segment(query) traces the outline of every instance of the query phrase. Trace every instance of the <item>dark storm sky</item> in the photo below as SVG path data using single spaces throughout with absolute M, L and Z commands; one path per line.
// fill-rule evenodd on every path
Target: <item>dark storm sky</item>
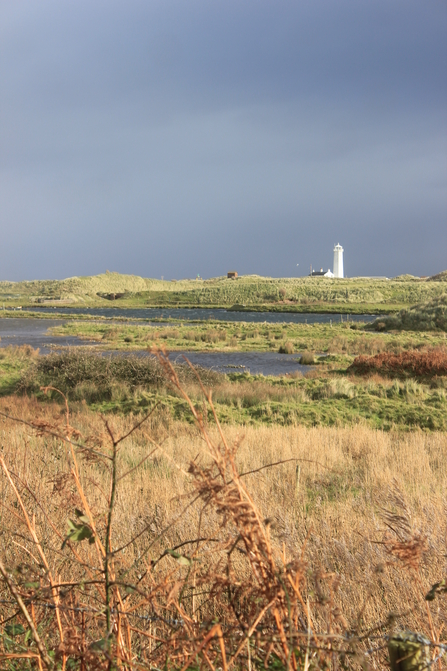
M 309 273 L 309 265 L 331 267 L 334 242 L 345 246 L 345 273 L 395 276 L 401 273 L 429 275 L 447 268 L 447 3 L 443 0 L 18 0 L 0 1 L 0 279 L 59 278 L 110 271 L 169 278 L 222 275 L 229 269 L 278 277 Z

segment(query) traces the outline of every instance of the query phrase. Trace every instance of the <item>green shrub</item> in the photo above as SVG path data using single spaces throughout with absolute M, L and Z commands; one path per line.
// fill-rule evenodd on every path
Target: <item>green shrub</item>
M 102 400 L 124 400 L 131 397 L 136 389 L 165 387 L 166 378 L 157 359 L 152 356 L 120 355 L 106 356 L 78 349 L 58 354 L 53 354 L 38 358 L 35 362 L 23 375 L 18 386 L 18 391 L 35 393 L 39 392 L 40 387 L 49 385 L 54 387 L 76 400 L 85 400 L 89 402 L 96 402 Z M 186 364 L 175 364 L 174 367 L 181 382 L 196 381 L 195 373 Z M 210 387 L 222 380 L 222 375 L 213 371 L 199 368 L 199 372 L 203 383 Z

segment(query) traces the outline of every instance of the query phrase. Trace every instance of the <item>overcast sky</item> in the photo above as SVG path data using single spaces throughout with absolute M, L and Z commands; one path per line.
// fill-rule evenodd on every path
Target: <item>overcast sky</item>
M 229 270 L 281 277 L 307 274 L 310 266 L 332 268 L 332 248 L 338 241 L 344 248 L 346 275 L 430 275 L 447 268 L 447 2 L 441 0 L 0 0 L 0 280 L 59 278 L 111 271 L 169 278 L 220 276 Z

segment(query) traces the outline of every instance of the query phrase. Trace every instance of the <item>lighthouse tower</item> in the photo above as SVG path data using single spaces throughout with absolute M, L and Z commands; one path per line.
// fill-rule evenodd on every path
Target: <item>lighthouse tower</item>
M 337 244 L 334 248 L 334 252 L 333 273 L 335 278 L 344 278 L 343 259 L 343 249 L 341 245 Z

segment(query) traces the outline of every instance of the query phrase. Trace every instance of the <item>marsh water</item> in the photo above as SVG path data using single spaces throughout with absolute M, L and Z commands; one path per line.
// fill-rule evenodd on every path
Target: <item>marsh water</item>
M 190 352 L 175 352 L 170 353 L 170 359 L 177 363 L 185 363 L 184 356 L 194 365 L 224 373 L 246 373 L 278 376 L 298 372 L 304 373 L 313 368 L 313 366 L 299 365 L 299 354 L 280 354 L 276 352 Z
M 38 308 L 42 312 L 58 315 L 60 319 L 6 318 L 0 319 L 0 347 L 30 345 L 44 355 L 63 347 L 96 346 L 95 342 L 72 336 L 55 336 L 49 333 L 50 328 L 64 324 L 63 314 L 88 314 L 93 316 L 113 318 L 124 317 L 130 320 L 137 319 L 173 318 L 203 321 L 211 319 L 230 321 L 264 322 L 271 323 L 289 322 L 300 323 L 324 323 L 346 321 L 347 317 L 339 315 L 283 313 L 235 312 L 223 310 L 189 309 L 180 309 L 166 310 L 149 308 L 145 309 L 94 308 L 90 309 L 82 308 Z M 227 373 L 234 372 L 249 372 L 253 374 L 276 375 L 290 374 L 297 371 L 306 372 L 311 367 L 298 364 L 299 355 L 295 354 L 280 354 L 276 352 L 207 352 L 185 351 L 170 353 L 170 359 L 182 362 L 185 355 L 193 364 Z M 372 321 L 376 317 L 369 315 L 349 315 L 349 321 Z M 137 356 L 149 356 L 149 353 L 139 351 Z
M 46 354 L 50 352 L 54 346 L 63 346 L 67 347 L 85 345 L 87 342 L 76 337 L 68 336 L 53 336 L 48 331 L 50 328 L 62 325 L 65 321 L 61 319 L 38 319 L 16 318 L 2 318 L 0 321 L 0 347 L 29 345 L 40 350 L 40 354 Z
M 281 375 L 288 374 L 298 371 L 305 372 L 311 367 L 298 364 L 298 355 L 290 355 L 273 352 L 179 352 L 170 353 L 171 360 L 182 363 L 185 355 L 194 364 L 220 372 L 227 373 L 236 372 L 269 375 Z M 63 324 L 63 320 L 43 319 L 5 318 L 0 320 L 0 347 L 29 345 L 39 350 L 42 355 L 57 351 L 62 347 L 70 347 L 95 346 L 96 343 L 75 337 L 65 336 L 55 336 L 48 333 L 48 329 Z M 146 350 L 132 353 L 138 356 L 151 356 Z M 112 351 L 104 354 L 113 354 Z
M 370 322 L 376 319 L 378 315 L 353 315 L 314 313 L 292 313 L 236 311 L 221 309 L 187 308 L 139 308 L 135 309 L 114 307 L 98 308 L 74 307 L 37 307 L 28 309 L 48 314 L 65 315 L 87 314 L 93 316 L 112 318 L 141 319 L 151 320 L 156 319 L 164 319 L 195 320 L 202 321 L 213 320 L 243 322 L 270 323 L 335 323 L 343 321 Z

